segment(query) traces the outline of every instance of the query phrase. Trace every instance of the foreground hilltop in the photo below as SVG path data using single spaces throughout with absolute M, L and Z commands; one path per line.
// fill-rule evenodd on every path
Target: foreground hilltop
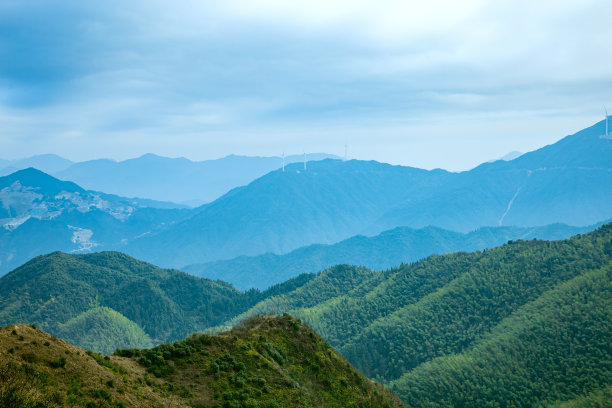
M 89 406 L 104 407 L 176 407 L 181 406 L 214 407 L 400 407 L 404 406 L 396 397 L 355 370 L 350 364 L 309 328 L 289 316 L 274 317 L 255 317 L 229 332 L 214 336 L 195 334 L 182 341 L 158 346 L 152 349 L 134 349 L 118 351 L 114 356 L 106 357 L 83 350 L 31 326 L 20 324 L 0 328 L 0 406 L 23 407 Z

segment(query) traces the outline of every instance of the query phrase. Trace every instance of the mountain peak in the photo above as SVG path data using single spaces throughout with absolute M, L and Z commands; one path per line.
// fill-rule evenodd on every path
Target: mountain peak
M 513 159 L 505 161 L 505 157 L 499 160 L 482 164 L 476 168 L 480 170 L 494 167 L 506 169 L 511 168 L 526 170 L 533 170 L 549 168 L 577 167 L 582 168 L 612 168 L 612 140 L 601 137 L 605 131 L 605 121 L 601 120 L 589 127 L 567 136 L 554 143 L 533 151 L 525 153 Z
M 147 153 L 137 158 L 125 160 L 121 163 L 140 161 L 155 162 L 168 162 L 172 161 L 179 162 L 191 162 L 190 160 L 184 157 L 180 157 L 174 158 L 163 156 L 152 153 Z
M 13 170 L 18 170 L 30 167 L 34 167 L 48 173 L 55 173 L 63 170 L 74 164 L 73 162 L 55 154 L 41 154 L 25 158 L 10 161 L 7 163 L 0 161 L 0 163 L 2 174 L 7 174 Z
M 24 186 L 37 188 L 42 192 L 50 195 L 59 193 L 60 191 L 77 192 L 85 191 L 81 187 L 74 183 L 60 180 L 40 170 L 33 167 L 29 167 L 10 174 L 8 176 L 0 177 L 0 188 L 7 187 L 17 181 Z

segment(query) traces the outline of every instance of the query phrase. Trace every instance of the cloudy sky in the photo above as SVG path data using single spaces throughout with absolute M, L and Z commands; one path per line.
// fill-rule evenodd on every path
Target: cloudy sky
M 55 153 L 76 161 L 102 157 L 124 159 L 148 153 L 202 160 L 231 154 L 272 155 L 312 152 L 343 154 L 346 143 L 351 157 L 429 168 L 465 169 L 513 150 L 529 151 L 602 120 L 604 103 L 612 107 L 611 1 L 607 0 L 506 1 L 454 0 L 403 1 L 321 0 L 130 1 L 0 0 L 0 158 L 12 159 L 43 153 Z

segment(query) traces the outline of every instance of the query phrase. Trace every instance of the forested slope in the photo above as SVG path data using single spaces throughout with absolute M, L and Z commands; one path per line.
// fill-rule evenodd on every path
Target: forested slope
M 611 327 L 610 266 L 612 255 L 612 224 L 608 224 L 593 232 L 561 241 L 515 241 L 491 250 L 433 256 L 422 261 L 378 273 L 364 274 L 364 280 L 338 296 L 330 297 L 311 307 L 297 289 L 278 298 L 271 297 L 258 304 L 258 311 L 266 310 L 266 305 L 275 305 L 278 312 L 287 312 L 304 320 L 366 374 L 388 384 L 412 406 L 482 406 L 483 401 L 501 401 L 494 393 L 519 402 L 490 406 L 536 406 L 572 400 L 609 386 L 612 373 Z M 540 364 L 527 364 L 530 352 Z M 496 370 L 503 365 L 510 367 L 510 371 Z M 314 278 L 311 283 L 333 270 L 329 270 Z M 521 374 L 509 375 L 514 368 Z M 247 316 L 254 311 L 246 311 L 241 317 Z
M 611 379 L 610 344 L 612 325 L 610 313 L 612 309 L 612 264 L 608 263 L 605 267 L 583 274 L 559 285 L 505 319 L 473 347 L 459 354 L 452 354 L 432 360 L 406 373 L 398 380 L 391 383 L 391 389 L 395 391 L 412 407 L 439 406 L 490 407 L 508 406 L 523 407 L 551 404 L 557 401 L 571 400 L 586 393 L 593 392 L 591 400 L 608 388 Z M 578 404 L 580 400 L 570 403 Z
M 34 323 L 54 334 L 61 335 L 79 345 L 98 351 L 111 352 L 117 347 L 135 347 L 181 338 L 188 334 L 217 324 L 241 312 L 260 299 L 262 294 L 256 291 L 244 293 L 223 282 L 197 278 L 179 271 L 162 269 L 120 253 L 107 252 L 79 255 L 72 255 L 57 252 L 37 257 L 0 279 L 0 325 L 12 324 L 18 322 Z M 282 286 L 274 289 L 273 293 L 282 293 Z M 103 332 L 95 332 L 97 327 Z

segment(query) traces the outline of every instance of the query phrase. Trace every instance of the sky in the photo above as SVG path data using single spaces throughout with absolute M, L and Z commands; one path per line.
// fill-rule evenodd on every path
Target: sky
M 199 160 L 217 158 L 230 154 L 274 156 L 307 152 L 324 152 L 343 156 L 347 145 L 349 157 L 427 168 L 465 170 L 515 150 L 525 152 L 549 144 L 603 119 L 603 107 L 607 104 L 612 112 L 612 53 L 610 49 L 612 4 L 609 0 L 506 1 L 454 0 L 405 1 L 393 0 L 237 0 L 209 1 L 107 0 L 102 2 L 25 0 L 0 0 L 0 158 L 13 159 L 51 152 L 76 161 L 100 158 L 127 159 L 148 153 Z

